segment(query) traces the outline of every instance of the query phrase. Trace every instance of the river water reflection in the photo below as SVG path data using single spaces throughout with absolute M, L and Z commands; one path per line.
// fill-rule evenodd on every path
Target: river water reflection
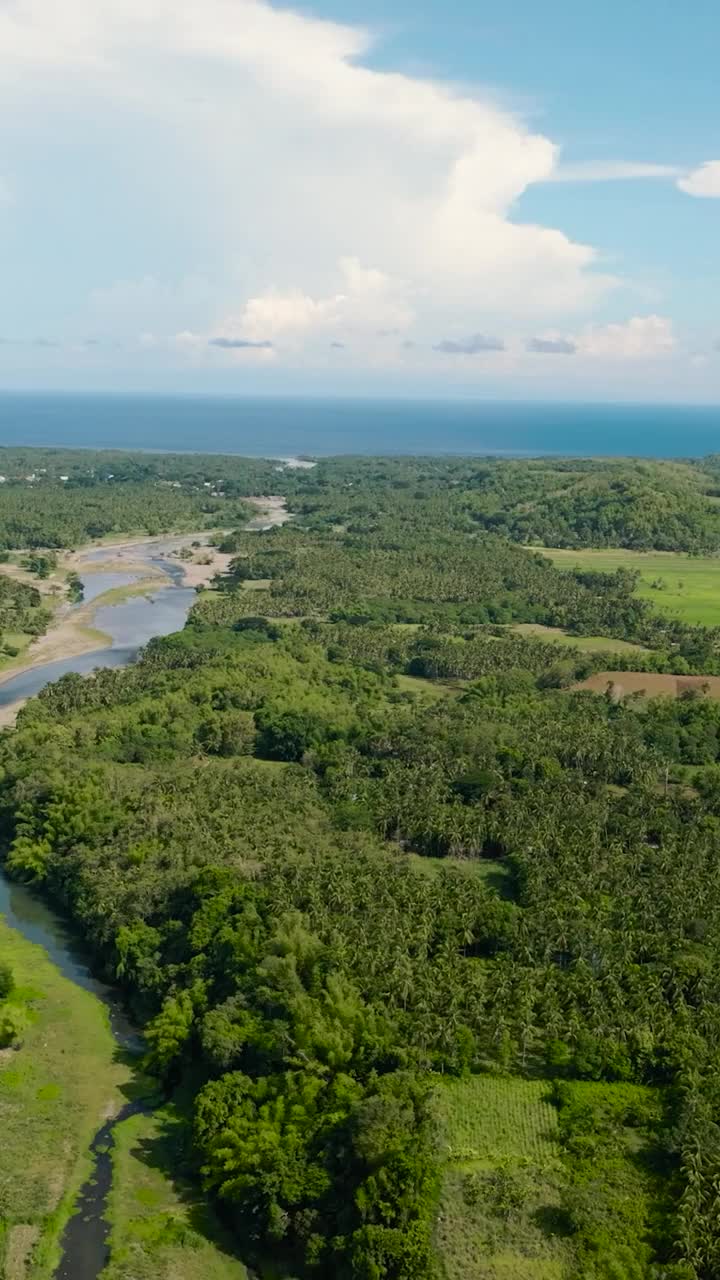
M 0 685 L 0 707 L 7 706 L 35 695 L 45 686 L 58 680 L 68 673 L 89 674 L 98 667 L 122 667 L 134 661 L 139 649 L 155 636 L 168 635 L 182 628 L 196 596 L 194 588 L 182 586 L 183 570 L 181 565 L 163 559 L 157 555 L 155 543 L 146 548 L 137 547 L 137 559 L 146 559 L 155 570 L 160 569 L 171 581 L 171 585 L 149 590 L 147 594 L 131 597 L 119 603 L 97 607 L 92 624 L 111 638 L 111 644 L 93 651 L 41 665 L 9 679 Z M 91 572 L 83 578 L 85 603 L 93 601 L 110 589 L 129 585 L 141 579 L 139 572 Z M 109 550 L 92 553 L 98 559 L 109 557 Z

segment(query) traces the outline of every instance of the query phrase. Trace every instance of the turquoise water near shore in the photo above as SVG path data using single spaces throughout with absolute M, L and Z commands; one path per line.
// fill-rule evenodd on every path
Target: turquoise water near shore
M 631 455 L 654 457 L 700 456 L 720 449 L 720 406 L 519 403 L 478 401 L 255 399 L 235 397 L 2 392 L 0 396 L 0 445 L 35 445 L 231 453 L 258 456 L 413 453 Z

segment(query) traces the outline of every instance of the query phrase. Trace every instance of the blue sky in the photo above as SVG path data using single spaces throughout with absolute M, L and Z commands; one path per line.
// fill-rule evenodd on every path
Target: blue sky
M 458 0 L 339 2 L 281 8 L 252 0 L 0 0 L 0 387 L 357 393 L 535 398 L 720 401 L 720 117 L 717 84 L 720 5 L 698 0 L 686 11 L 664 0 L 607 1 L 603 6 L 509 0 L 502 10 Z

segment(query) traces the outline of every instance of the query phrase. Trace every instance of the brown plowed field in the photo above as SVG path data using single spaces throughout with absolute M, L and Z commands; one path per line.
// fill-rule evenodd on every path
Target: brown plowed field
M 573 687 L 577 690 L 588 690 L 598 693 L 605 693 L 610 683 L 614 686 L 615 697 L 621 697 L 634 693 L 645 693 L 648 697 L 661 696 L 679 697 L 691 690 L 696 690 L 713 698 L 720 698 L 720 676 L 693 676 L 626 671 L 605 671 L 596 673 Z

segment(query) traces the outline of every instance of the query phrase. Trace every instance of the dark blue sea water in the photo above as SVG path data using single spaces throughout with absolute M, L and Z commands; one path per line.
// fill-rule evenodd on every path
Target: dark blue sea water
M 258 456 L 358 454 L 469 453 L 632 455 L 661 457 L 700 456 L 720 449 L 720 406 L 562 404 L 473 401 L 449 401 L 262 399 L 202 396 L 0 393 L 0 444 L 52 445 L 235 453 Z

